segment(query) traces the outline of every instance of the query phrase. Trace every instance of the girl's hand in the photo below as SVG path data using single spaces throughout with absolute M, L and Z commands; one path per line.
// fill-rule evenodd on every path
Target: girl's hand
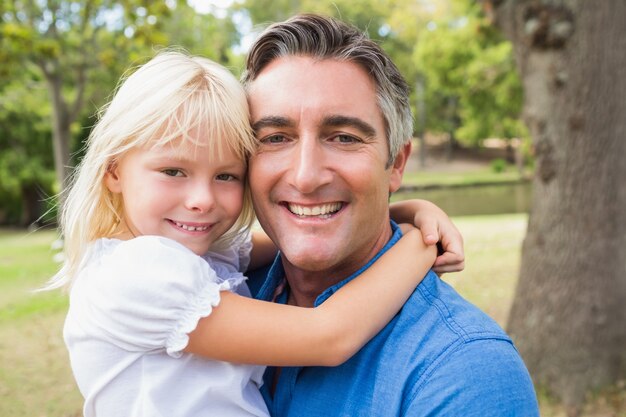
M 414 199 L 394 203 L 390 205 L 390 211 L 391 217 L 394 221 L 414 224 L 421 232 L 424 243 L 428 245 L 438 244 L 438 255 L 432 269 L 439 275 L 448 272 L 458 272 L 464 270 L 464 257 L 463 238 L 446 213 L 433 203 L 425 200 Z
M 398 225 L 401 230 L 403 235 L 406 235 L 409 231 L 417 229 L 416 228 L 413 224 L 405 223 L 400 223 Z

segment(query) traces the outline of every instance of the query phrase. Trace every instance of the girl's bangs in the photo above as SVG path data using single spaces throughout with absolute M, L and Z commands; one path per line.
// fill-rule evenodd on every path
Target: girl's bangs
M 169 114 L 164 114 L 160 123 L 156 124 L 159 128 L 155 131 L 150 139 L 146 138 L 145 143 L 152 142 L 153 146 L 164 146 L 175 142 L 187 149 L 189 145 L 201 148 L 220 158 L 223 154 L 226 146 L 234 151 L 240 158 L 245 159 L 255 150 L 256 144 L 249 124 L 247 107 L 241 108 L 241 104 L 231 100 L 227 103 L 213 91 L 194 91 L 183 99 Z

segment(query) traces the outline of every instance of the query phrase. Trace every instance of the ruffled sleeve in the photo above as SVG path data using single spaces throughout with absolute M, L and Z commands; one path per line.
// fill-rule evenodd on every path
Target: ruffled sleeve
M 222 240 L 212 246 L 209 252 L 202 257 L 211 263 L 219 263 L 230 270 L 236 272 L 245 272 L 250 264 L 250 255 L 252 248 L 251 232 L 248 230 L 243 230 L 228 240 Z
M 234 282 L 221 279 L 206 261 L 175 241 L 155 236 L 143 236 L 127 241 L 121 242 L 101 257 L 96 264 L 92 264 L 75 290 L 81 292 L 85 316 L 89 321 L 88 325 L 100 326 L 102 336 L 119 347 L 132 351 L 153 351 L 165 349 L 170 356 L 179 357 L 188 343 L 188 334 L 195 329 L 200 318 L 208 316 L 220 301 L 220 291 L 229 290 Z
M 245 233 L 240 233 L 236 239 L 234 246 L 236 248 L 238 257 L 239 265 L 239 271 L 245 272 L 248 268 L 251 260 L 252 240 L 251 238 L 252 236 L 250 231 L 246 231 Z

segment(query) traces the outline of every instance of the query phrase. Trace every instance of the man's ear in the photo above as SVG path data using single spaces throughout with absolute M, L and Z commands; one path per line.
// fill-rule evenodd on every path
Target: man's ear
M 391 167 L 390 180 L 389 189 L 390 193 L 394 192 L 398 190 L 402 182 L 402 178 L 405 167 L 408 160 L 411 154 L 412 145 L 410 141 L 405 145 L 403 146 L 398 154 L 395 159 Z
M 121 183 L 118 165 L 116 161 L 112 161 L 107 168 L 104 177 L 104 183 L 105 185 L 111 193 L 121 193 Z

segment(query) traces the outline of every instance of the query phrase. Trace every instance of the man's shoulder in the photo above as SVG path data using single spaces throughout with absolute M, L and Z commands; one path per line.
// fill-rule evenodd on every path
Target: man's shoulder
M 536 396 L 531 378 L 521 358 L 512 344 L 501 339 L 475 338 L 469 341 L 452 346 L 429 364 L 425 370 L 416 378 L 408 378 L 406 382 L 405 415 L 456 415 L 489 417 L 502 415 L 530 417 L 539 416 Z
M 412 337 L 421 334 L 430 338 L 437 338 L 447 341 L 446 344 L 454 342 L 468 342 L 475 339 L 494 338 L 510 342 L 510 338 L 498 324 L 489 316 L 460 295 L 455 289 L 441 279 L 434 272 L 430 271 L 404 306 L 399 316 L 399 320 L 414 323 L 415 329 L 406 337 Z
M 431 403 L 437 403 L 439 407 L 448 407 L 452 410 L 470 402 L 483 406 L 495 406 L 513 409 L 519 406 L 531 410 L 535 408 L 534 392 L 530 378 L 523 362 L 508 335 L 494 320 L 461 296 L 449 285 L 430 271 L 404 306 L 394 325 L 390 339 L 395 339 L 395 359 L 405 367 L 404 389 L 408 393 L 406 407 L 412 407 L 418 403 L 422 411 Z M 516 393 L 515 398 L 503 399 L 490 391 L 499 392 L 497 386 L 506 386 Z M 449 392 L 457 392 L 453 399 L 446 397 Z M 468 406 L 468 416 L 473 408 Z M 397 360 L 402 357 L 411 361 Z M 465 401 L 458 401 L 462 396 Z
M 452 366 L 456 363 L 461 364 L 465 358 L 477 356 L 477 360 L 491 360 L 479 353 L 485 345 L 496 346 L 495 354 L 518 355 L 510 338 L 500 326 L 486 314 L 461 296 L 449 285 L 430 271 L 403 307 L 399 314 L 380 335 L 384 341 L 381 353 L 381 359 L 392 372 L 407 373 L 405 383 L 419 385 L 429 372 L 435 372 L 440 366 Z M 405 369 L 395 368 L 402 363 Z

